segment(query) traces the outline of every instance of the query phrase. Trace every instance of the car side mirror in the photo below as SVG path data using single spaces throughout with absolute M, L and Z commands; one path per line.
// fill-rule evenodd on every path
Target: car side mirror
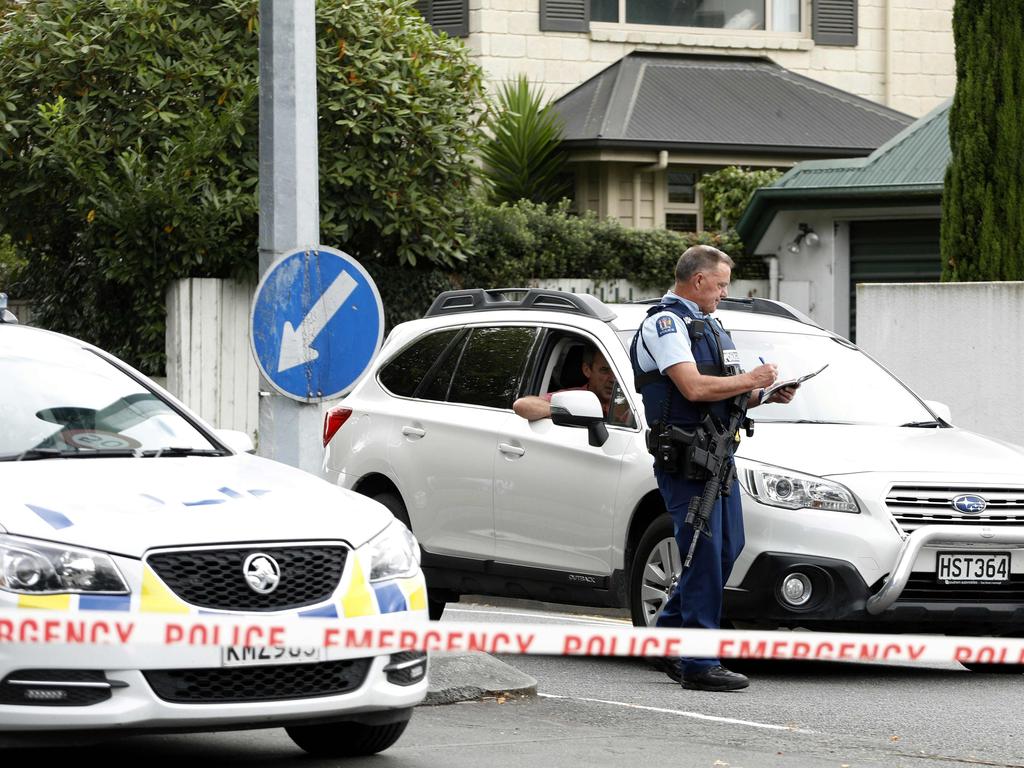
M 926 406 L 937 416 L 943 421 L 947 423 L 951 423 L 951 412 L 950 407 L 946 404 L 938 401 L 928 400 L 924 400 Z
M 247 433 L 238 430 L 222 429 L 216 429 L 214 432 L 217 438 L 235 453 L 255 453 L 255 447 L 251 438 Z
M 609 438 L 604 413 L 599 400 L 593 392 L 580 390 L 553 393 L 551 400 L 552 421 L 555 425 L 587 428 L 589 445 L 600 448 Z

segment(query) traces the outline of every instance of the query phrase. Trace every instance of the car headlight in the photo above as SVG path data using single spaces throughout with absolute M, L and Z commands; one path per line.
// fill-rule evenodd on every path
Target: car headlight
M 372 563 L 370 577 L 371 582 L 413 575 L 419 567 L 420 555 L 419 545 L 414 536 L 402 522 L 395 520 L 380 533 L 360 548 L 369 555 Z
M 20 594 L 97 593 L 112 594 L 128 594 L 130 590 L 117 567 L 109 556 L 100 552 L 0 535 L 0 589 Z
M 737 459 L 737 469 L 740 482 L 744 489 L 751 497 L 764 504 L 789 509 L 799 509 L 803 508 L 859 514 L 859 507 L 852 493 L 841 484 L 821 478 L 771 466 L 757 464 Z

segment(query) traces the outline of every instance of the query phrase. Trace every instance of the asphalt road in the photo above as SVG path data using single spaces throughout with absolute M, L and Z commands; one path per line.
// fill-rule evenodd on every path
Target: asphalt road
M 808 765 L 973 765 L 1024 766 L 1024 738 L 1015 716 L 1024 701 L 1024 677 L 969 672 L 956 664 L 896 664 L 813 662 L 732 662 L 728 665 L 751 676 L 751 688 L 728 694 L 686 691 L 640 660 L 509 656 L 500 658 L 537 679 L 540 699 L 574 705 L 591 714 L 588 722 L 621 721 L 629 733 L 646 733 L 656 721 L 651 740 L 675 730 L 687 736 L 675 745 L 695 759 L 690 745 L 706 744 L 709 757 L 718 745 L 723 755 L 693 765 L 714 765 L 714 759 L 734 765 L 763 766 L 802 764 L 798 760 L 808 758 Z M 496 604 L 456 604 L 446 610 L 446 618 L 462 621 L 539 621 L 602 622 L 627 621 L 622 613 L 607 610 L 587 616 L 583 608 L 559 617 L 549 605 L 507 602 Z
M 52 750 L 45 754 L 6 750 L 5 763 L 96 760 L 117 764 L 217 766 L 371 766 L 378 768 L 486 768 L 546 766 L 661 766 L 713 768 L 949 768 L 953 766 L 1024 766 L 1024 741 L 1019 714 L 1024 708 L 1024 678 L 968 672 L 955 665 L 912 665 L 791 662 L 746 662 L 740 669 L 753 679 L 749 690 L 731 693 L 687 692 L 639 659 L 509 656 L 501 659 L 537 679 L 538 697 L 475 702 L 419 708 L 401 741 L 380 756 L 342 762 L 307 758 L 293 745 L 282 730 L 131 738 L 87 749 Z M 450 605 L 445 618 L 453 621 L 592 622 L 625 621 L 617 612 L 555 614 L 550 606 L 522 603 Z

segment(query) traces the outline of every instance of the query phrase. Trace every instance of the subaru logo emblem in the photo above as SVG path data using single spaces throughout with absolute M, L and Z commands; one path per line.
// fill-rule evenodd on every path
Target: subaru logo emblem
M 952 506 L 957 510 L 965 514 L 979 514 L 987 508 L 987 501 L 983 498 L 977 495 L 971 494 L 964 494 L 956 497 L 952 500 Z
M 274 591 L 280 583 L 280 568 L 276 560 L 269 555 L 260 552 L 249 555 L 245 560 L 243 566 L 243 575 L 249 587 L 258 594 L 265 595 Z

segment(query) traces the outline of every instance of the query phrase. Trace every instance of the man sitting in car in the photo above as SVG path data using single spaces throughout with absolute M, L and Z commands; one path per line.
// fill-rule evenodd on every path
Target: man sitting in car
M 590 391 L 597 395 L 606 418 L 612 405 L 612 397 L 617 382 L 611 367 L 601 352 L 588 344 L 582 350 L 581 370 L 586 383 L 580 386 L 561 389 L 556 391 Z M 551 417 L 550 401 L 554 391 L 538 396 L 527 396 L 517 399 L 513 404 L 513 409 L 516 414 L 530 421 Z M 633 419 L 627 403 L 615 405 L 612 423 L 623 425 L 632 426 Z

